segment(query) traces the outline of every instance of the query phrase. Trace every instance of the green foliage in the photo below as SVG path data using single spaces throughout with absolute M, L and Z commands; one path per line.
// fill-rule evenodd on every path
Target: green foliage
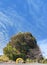
M 8 56 L 10 59 L 15 60 L 15 57 L 14 57 L 18 52 L 15 47 L 14 49 L 9 43 L 7 46 L 7 47 L 4 48 L 3 51 L 4 49 L 4 54 Z

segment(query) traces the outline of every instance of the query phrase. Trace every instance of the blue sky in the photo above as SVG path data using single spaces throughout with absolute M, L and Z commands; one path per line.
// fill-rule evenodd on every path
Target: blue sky
M 3 47 L 7 45 L 5 44 L 8 43 L 8 42 L 11 37 L 12 36 L 17 33 L 20 32 L 31 32 L 33 35 L 33 37 L 34 35 L 37 40 L 39 46 L 43 54 L 43 56 L 47 58 L 47 52 L 46 54 L 47 50 L 47 46 L 46 48 L 47 44 L 47 0 L 0 0 L 0 54 L 4 53 L 3 52 Z

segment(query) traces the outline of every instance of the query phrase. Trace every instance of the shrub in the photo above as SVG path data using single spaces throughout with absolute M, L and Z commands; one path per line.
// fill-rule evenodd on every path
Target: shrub
M 47 59 L 45 59 L 44 58 L 43 63 L 47 64 Z
M 33 60 L 29 58 L 27 58 L 26 61 L 26 63 L 33 63 Z
M 9 58 L 6 56 L 4 55 L 0 57 L 0 61 L 7 62 L 9 61 Z

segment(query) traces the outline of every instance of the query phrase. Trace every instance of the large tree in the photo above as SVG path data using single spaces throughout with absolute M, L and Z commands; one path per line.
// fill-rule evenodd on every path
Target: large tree
M 26 59 L 27 57 L 32 58 L 32 57 L 35 58 L 34 53 L 33 51 L 32 53 L 32 50 L 37 49 L 38 51 L 39 48 L 37 44 L 36 40 L 32 34 L 28 32 L 24 33 L 20 33 L 22 32 L 18 33 L 18 34 L 13 36 L 7 45 L 4 49 L 4 54 L 6 54 L 10 59 L 14 60 L 19 57 L 23 57 L 21 58 Z

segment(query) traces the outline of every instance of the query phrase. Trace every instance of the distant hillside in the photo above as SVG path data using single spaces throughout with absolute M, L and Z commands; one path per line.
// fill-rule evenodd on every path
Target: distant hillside
M 8 56 L 10 59 L 15 60 L 19 57 L 23 58 L 25 60 L 27 58 L 34 59 L 38 59 L 38 60 L 42 58 L 42 55 L 40 50 L 37 44 L 37 42 L 33 35 L 29 32 L 25 32 L 27 33 L 18 33 L 18 34 L 13 36 L 10 41 L 4 49 L 4 54 Z

